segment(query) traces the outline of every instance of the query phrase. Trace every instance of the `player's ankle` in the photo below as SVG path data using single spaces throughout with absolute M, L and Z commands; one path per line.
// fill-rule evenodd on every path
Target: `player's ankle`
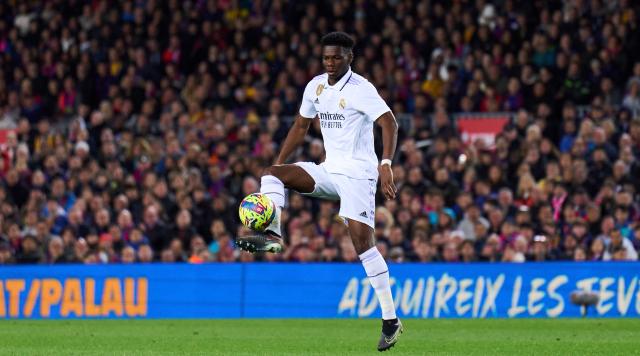
M 269 226 L 264 231 L 275 235 L 279 237 L 283 236 L 282 235 L 281 230 L 281 211 L 282 209 L 278 206 L 276 206 L 276 210 L 274 219 L 273 220 Z
M 269 229 L 265 230 L 265 233 L 270 235 L 275 236 L 279 238 L 282 238 L 282 235 L 281 234 Z

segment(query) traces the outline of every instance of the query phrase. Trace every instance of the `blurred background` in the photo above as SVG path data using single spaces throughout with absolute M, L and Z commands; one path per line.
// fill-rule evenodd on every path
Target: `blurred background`
M 637 2 L 621 0 L 603 1 L 381 1 L 212 1 L 6 1 L 0 4 L 0 264 L 69 263 L 101 264 L 143 262 L 358 261 L 335 203 L 307 199 L 291 192 L 284 218 L 288 251 L 282 255 L 252 256 L 235 249 L 234 239 L 244 232 L 236 213 L 241 197 L 258 190 L 261 170 L 273 161 L 296 113 L 305 83 L 321 71 L 319 38 L 337 29 L 351 34 L 357 42 L 352 69 L 370 80 L 396 114 L 401 130 L 393 169 L 400 196 L 395 201 L 380 200 L 376 212 L 377 247 L 390 262 L 416 262 L 637 260 L 640 241 L 638 193 L 640 168 L 640 40 Z M 321 162 L 324 155 L 319 126 L 314 124 L 306 143 L 290 160 Z

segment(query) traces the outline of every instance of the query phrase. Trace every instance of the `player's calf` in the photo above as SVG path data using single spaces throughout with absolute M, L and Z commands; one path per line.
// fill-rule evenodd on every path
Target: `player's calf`
M 280 224 L 281 210 L 284 207 L 285 201 L 284 184 L 280 179 L 272 175 L 266 175 L 261 178 L 261 185 L 260 192 L 270 198 L 274 203 L 276 207 L 276 212 L 275 217 L 271 223 L 266 229 L 266 230 L 279 237 L 282 236 Z

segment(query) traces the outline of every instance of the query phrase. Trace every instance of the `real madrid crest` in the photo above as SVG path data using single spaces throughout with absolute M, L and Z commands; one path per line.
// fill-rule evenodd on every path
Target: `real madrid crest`
M 346 102 L 344 98 L 341 98 L 339 102 L 339 106 L 341 109 L 345 109 L 346 105 Z
M 324 88 L 324 85 L 323 84 L 319 84 L 317 87 L 316 91 L 316 95 L 319 96 L 322 92 Z

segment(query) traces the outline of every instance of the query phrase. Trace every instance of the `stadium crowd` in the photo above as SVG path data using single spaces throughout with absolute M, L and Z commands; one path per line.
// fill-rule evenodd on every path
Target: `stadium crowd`
M 258 190 L 261 170 L 273 161 L 298 105 L 306 81 L 321 72 L 319 38 L 326 32 L 343 29 L 357 40 L 353 70 L 369 78 L 402 121 L 394 173 L 399 190 L 397 200 L 385 201 L 380 197 L 376 217 L 377 246 L 389 261 L 458 261 L 637 260 L 640 243 L 640 36 L 637 3 L 628 0 L 516 1 L 420 1 L 399 0 L 279 1 L 202 0 L 198 1 L 7 1 L 0 2 L 0 127 L 3 131 L 0 162 L 0 263 L 93 263 L 245 261 L 358 261 L 335 203 L 308 199 L 291 192 L 283 218 L 288 249 L 283 255 L 254 256 L 234 248 L 234 237 L 247 232 L 238 221 L 237 204 L 244 195 Z M 513 112 L 513 119 L 490 147 L 478 142 L 465 146 L 451 118 L 455 112 Z M 291 160 L 322 161 L 323 148 L 318 125 L 313 126 L 305 146 Z

